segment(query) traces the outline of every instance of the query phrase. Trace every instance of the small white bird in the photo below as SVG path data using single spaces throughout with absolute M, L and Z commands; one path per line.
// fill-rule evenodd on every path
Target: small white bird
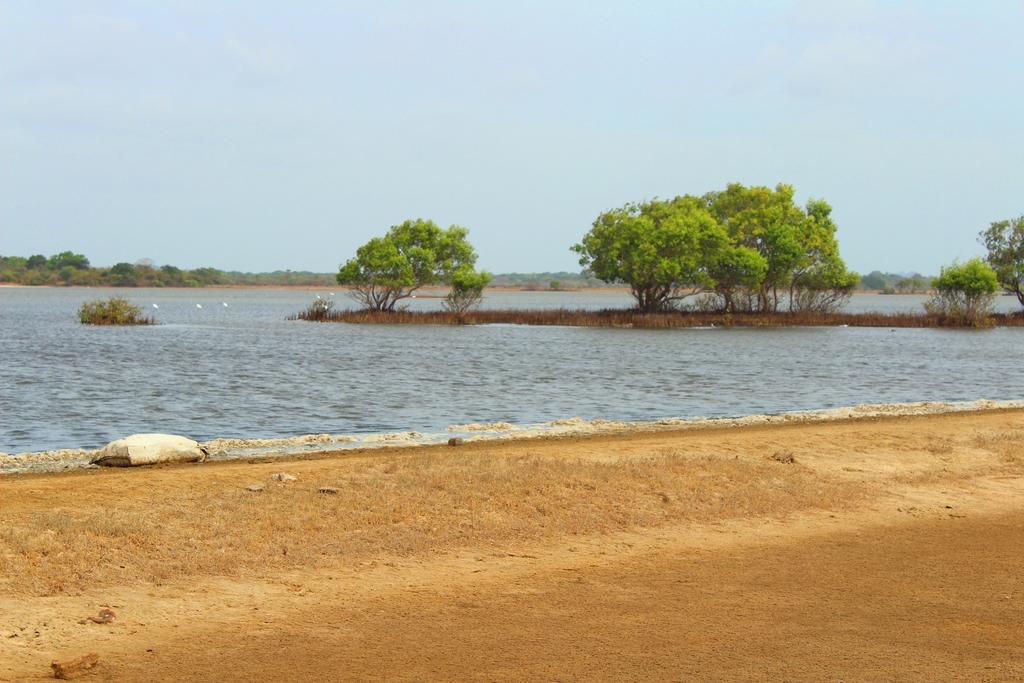
M 332 296 L 335 296 L 335 294 L 336 293 L 332 292 L 331 291 L 330 296 L 334 297 Z
M 198 309 L 202 309 L 202 305 L 197 303 L 196 306 Z
M 228 307 L 228 303 L 227 302 L 223 302 L 223 305 L 224 307 Z
M 152 306 L 154 309 L 158 309 L 159 307 L 158 305 L 154 303 Z
M 318 293 L 315 297 L 317 299 L 321 299 L 321 297 Z

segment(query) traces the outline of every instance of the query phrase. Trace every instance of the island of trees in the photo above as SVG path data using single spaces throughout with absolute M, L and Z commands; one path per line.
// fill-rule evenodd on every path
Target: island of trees
M 994 298 L 1001 291 L 1013 294 L 1024 307 L 1024 216 L 995 222 L 978 235 L 987 257 L 949 264 L 935 278 L 874 272 L 861 276 L 849 270 L 840 256 L 831 206 L 820 198 L 797 206 L 792 185 L 779 184 L 773 188 L 734 183 L 719 191 L 632 203 L 599 214 L 588 231 L 571 248 L 579 257 L 582 273 L 535 274 L 532 279 L 500 275 L 497 281 L 526 288 L 558 290 L 582 283 L 628 287 L 636 305 L 629 311 L 496 312 L 475 310 L 495 276 L 475 268 L 477 255 L 463 226 L 442 227 L 427 219 L 410 219 L 369 240 L 333 275 L 286 271 L 259 274 L 227 272 L 212 268 L 185 270 L 168 265 L 158 267 L 148 260 L 95 269 L 84 255 L 68 251 L 50 256 L 0 256 L 0 281 L 32 285 L 100 285 L 124 287 L 188 287 L 244 285 L 344 285 L 362 308 L 354 311 L 334 311 L 332 301 L 318 299 L 299 319 L 389 322 L 530 322 L 536 324 L 609 324 L 659 326 L 711 324 L 820 324 L 957 325 L 1022 324 L 1024 314 L 1003 317 L 992 313 Z M 843 314 L 840 310 L 857 287 L 891 293 L 933 292 L 920 315 Z M 407 313 L 401 303 L 428 285 L 447 288 L 443 312 Z
M 427 219 L 408 220 L 364 244 L 339 270 L 336 282 L 349 287 L 361 310 L 334 311 L 332 302 L 318 301 L 295 317 L 307 320 L 357 322 L 461 323 L 506 322 L 533 324 L 649 326 L 826 324 L 914 326 L 1024 324 L 1024 316 L 993 316 L 992 305 L 999 288 L 1016 293 L 1024 306 L 1024 219 L 994 223 L 981 237 L 989 252 L 987 261 L 978 258 L 945 266 L 939 276 L 926 283 L 920 276 L 905 277 L 893 288 L 883 273 L 871 273 L 869 284 L 884 291 L 919 291 L 927 285 L 935 292 L 920 314 L 850 314 L 839 311 L 864 278 L 848 269 L 840 256 L 830 204 L 816 198 L 799 207 L 795 202 L 793 186 L 749 187 L 734 182 L 721 191 L 633 203 L 601 213 L 579 243 L 572 246 L 587 277 L 629 287 L 636 307 L 625 311 L 474 311 L 492 275 L 474 270 L 476 255 L 462 226 L 443 229 Z M 398 303 L 427 285 L 448 287 L 444 311 L 405 311 Z

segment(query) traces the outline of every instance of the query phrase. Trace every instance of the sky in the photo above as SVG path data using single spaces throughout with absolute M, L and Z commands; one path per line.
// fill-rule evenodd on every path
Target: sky
M 976 235 L 992 221 L 1024 214 L 1024 39 L 1024 2 L 1016 1 L 908 2 L 603 0 L 349 2 L 0 0 L 0 255 L 80 251 L 97 266 L 149 258 L 159 264 L 252 271 L 291 270 L 334 271 L 361 243 L 409 217 L 468 227 L 482 266 L 494 272 L 579 270 L 570 249 L 602 211 L 633 201 L 720 189 L 730 182 L 760 185 L 793 184 L 799 201 L 822 197 L 833 205 L 841 253 L 852 269 L 934 273 L 947 262 L 982 253 Z

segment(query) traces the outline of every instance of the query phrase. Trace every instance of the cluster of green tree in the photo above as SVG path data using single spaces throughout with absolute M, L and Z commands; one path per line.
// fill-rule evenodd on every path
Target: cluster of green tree
M 641 312 L 673 310 L 684 297 L 703 292 L 702 308 L 733 312 L 746 311 L 775 312 L 784 303 L 791 311 L 831 311 L 843 305 L 860 279 L 840 259 L 829 204 L 813 199 L 804 208 L 795 205 L 793 187 L 780 184 L 775 189 L 731 184 L 724 191 L 633 204 L 601 214 L 579 244 L 573 246 L 587 274 L 606 283 L 628 284 Z M 391 227 L 387 234 L 367 241 L 339 270 L 337 283 L 351 287 L 354 298 L 368 310 L 394 311 L 397 303 L 426 285 L 448 285 L 447 308 L 462 312 L 476 303 L 492 275 L 474 270 L 476 254 L 468 240 L 468 230 L 454 225 L 444 231 L 430 220 L 416 219 Z
M 93 267 L 84 255 L 66 251 L 48 258 L 42 255 L 24 256 L 0 256 L 0 282 L 30 285 L 103 286 L 138 287 L 201 287 L 215 285 L 330 285 L 335 277 L 328 273 L 277 271 L 270 273 L 257 273 L 227 272 L 207 267 L 187 270 L 168 265 L 157 267 L 147 259 L 134 263 L 118 263 L 108 268 Z
M 926 293 L 932 288 L 932 278 L 916 273 L 912 273 L 908 275 L 896 273 L 888 273 L 875 270 L 865 275 L 861 276 L 858 288 L 864 290 L 876 290 L 886 294 L 903 294 Z
M 784 306 L 793 311 L 833 311 L 847 301 L 860 277 L 847 269 L 839 254 L 830 207 L 824 200 L 810 200 L 804 208 L 795 204 L 793 187 L 781 183 L 774 188 L 729 184 L 724 191 L 630 204 L 601 214 L 581 242 L 572 248 L 580 255 L 580 264 L 604 281 L 628 284 L 641 312 L 675 309 L 687 296 L 702 295 L 697 305 L 704 310 L 774 312 Z

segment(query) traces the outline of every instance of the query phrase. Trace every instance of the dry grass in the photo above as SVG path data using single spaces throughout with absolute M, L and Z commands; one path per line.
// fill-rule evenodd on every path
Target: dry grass
M 566 309 L 532 310 L 527 309 L 479 310 L 459 314 L 446 311 L 406 311 L 386 312 L 362 310 L 337 311 L 312 307 L 289 319 L 360 324 L 429 324 L 452 325 L 511 324 L 550 326 L 616 327 L 654 329 L 704 327 L 750 327 L 829 326 L 917 328 L 954 327 L 971 327 L 958 320 L 926 313 L 820 313 L 810 312 L 738 313 L 733 314 L 690 312 L 642 313 L 631 310 L 586 310 Z M 1024 315 L 993 314 L 979 326 L 1024 326 Z
M 989 451 L 996 454 L 1006 465 L 1024 465 L 1024 430 L 1017 429 L 1013 430 L 985 432 L 979 435 L 973 440 L 975 446 Z
M 311 567 L 341 565 L 465 549 L 489 553 L 518 543 L 647 527 L 686 520 L 703 521 L 753 516 L 778 516 L 808 508 L 841 508 L 862 498 L 861 486 L 826 478 L 802 466 L 672 454 L 617 461 L 563 460 L 532 455 L 496 456 L 469 452 L 448 456 L 428 452 L 397 457 L 323 462 L 293 483 L 271 482 L 266 468 L 260 469 L 266 489 L 256 494 L 245 490 L 245 473 L 195 486 L 154 488 L 146 495 L 126 495 L 110 506 L 87 495 L 62 509 L 4 515 L 0 529 L 0 577 L 0 593 L 41 595 L 78 591 L 86 586 L 119 585 Z M 336 496 L 317 493 L 320 486 L 338 487 Z

